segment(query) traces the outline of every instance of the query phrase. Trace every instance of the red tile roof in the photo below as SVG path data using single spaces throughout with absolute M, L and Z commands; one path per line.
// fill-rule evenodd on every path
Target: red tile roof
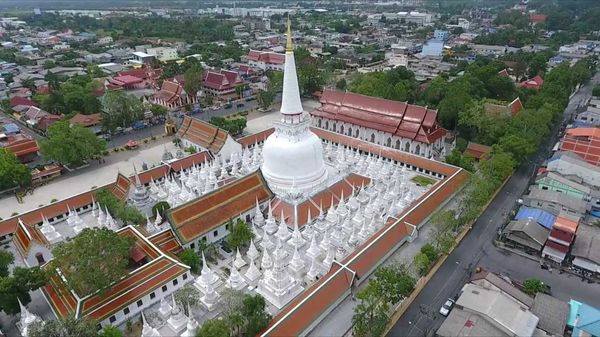
M 472 142 L 469 142 L 467 148 L 465 149 L 464 154 L 468 154 L 472 156 L 474 158 L 478 160 L 482 158 L 487 157 L 491 152 L 492 148 L 488 146 Z
M 566 130 L 566 132 L 560 143 L 560 150 L 575 153 L 591 164 L 598 166 L 600 166 L 600 128 L 572 128 Z
M 179 99 L 182 93 L 183 88 L 180 84 L 170 80 L 164 80 L 162 84 L 161 88 L 153 97 L 168 103 L 172 103 Z
M 112 185 L 109 189 L 118 199 L 124 201 L 128 197 L 131 184 L 131 182 L 129 178 L 120 173 L 119 172 L 115 183 L 116 184 L 112 184 Z
M 539 90 L 543 84 L 545 82 L 544 81 L 541 76 L 537 75 L 534 78 L 524 81 L 519 84 L 519 87 L 535 90 Z
M 71 125 L 72 124 L 77 124 L 86 127 L 94 126 L 100 124 L 102 120 L 102 114 L 100 113 L 91 114 L 87 115 L 79 113 L 78 113 L 69 120 Z
M 546 15 L 542 14 L 534 14 L 530 16 L 530 18 L 531 22 L 536 23 L 544 23 L 546 19 Z
M 285 56 L 286 55 L 272 52 L 267 52 L 254 50 L 250 50 L 247 56 L 248 60 L 260 62 L 264 62 L 266 64 L 275 64 L 277 65 L 285 63 Z
M 447 131 L 437 124 L 437 111 L 424 107 L 412 105 L 402 102 L 394 101 L 347 92 L 324 90 L 320 100 L 322 106 L 310 113 L 315 116 L 348 123 L 392 134 L 396 136 L 415 140 L 429 144 L 444 136 Z
M 243 79 L 239 75 L 238 73 L 231 71 L 221 70 L 220 72 L 208 71 L 205 75 L 203 82 L 203 85 L 209 88 L 219 90 L 225 90 L 232 89 L 244 83 Z
M 265 141 L 274 131 L 276 129 L 272 128 L 271 128 L 264 130 L 255 134 L 244 137 L 237 139 L 237 142 L 241 144 L 243 148 L 247 148 L 253 146 L 257 143 L 261 143 Z
M 549 234 L 549 236 L 548 240 L 552 240 L 552 239 L 564 242 L 568 245 L 569 245 L 573 242 L 574 238 L 574 233 L 571 233 L 563 231 L 557 228 L 552 228 Z
M 523 108 L 523 105 L 520 99 L 520 97 L 518 97 L 509 104 L 509 105 L 511 112 L 512 115 L 514 116 L 520 112 Z
M 120 76 L 116 76 L 114 77 L 109 81 L 113 84 L 120 86 L 126 86 L 138 84 L 143 82 L 144 81 L 142 78 L 134 76 L 128 75 L 122 75 Z
M 558 243 L 553 241 L 548 240 L 545 245 L 560 252 L 565 254 L 567 253 L 569 248 Z
M 37 103 L 27 98 L 19 96 L 14 96 L 10 98 L 10 106 L 13 107 L 18 106 L 16 105 L 32 106 L 36 106 L 37 108 L 38 104 Z
M 188 116 L 185 116 L 183 121 L 177 133 L 179 138 L 188 140 L 191 142 L 209 150 L 214 154 L 218 154 L 225 143 L 228 136 L 227 132 L 213 125 Z
M 186 243 L 195 239 L 207 233 L 230 220 L 251 209 L 256 206 L 256 200 L 263 202 L 270 199 L 273 195 L 260 171 L 256 172 L 235 181 L 197 199 L 172 209 L 167 214 L 170 224 L 182 243 Z
M 191 168 L 194 165 L 198 165 L 212 160 L 211 154 L 207 151 L 203 151 L 188 156 L 176 161 L 171 163 L 170 166 L 172 171 L 177 172 Z
M 166 252 L 169 252 L 176 255 L 176 254 L 180 253 L 183 249 L 172 230 L 173 229 L 169 229 L 158 233 L 148 238 L 151 242 L 157 246 L 162 250 Z
M 6 138 L 6 140 L 0 141 L 0 146 L 13 153 L 16 157 L 21 157 L 36 153 L 39 151 L 39 147 L 37 141 L 30 137 L 23 134 L 17 134 L 15 135 L 11 135 Z

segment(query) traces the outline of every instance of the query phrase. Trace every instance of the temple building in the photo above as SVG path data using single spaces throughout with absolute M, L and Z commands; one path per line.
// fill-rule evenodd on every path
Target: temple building
M 443 156 L 444 140 L 447 131 L 438 124 L 436 110 L 420 106 L 347 92 L 324 90 L 320 98 L 321 106 L 311 112 L 313 126 L 413 154 L 429 158 L 438 158 Z
M 119 174 L 115 182 L 0 222 L 0 239 L 12 238 L 11 244 L 29 264 L 47 266 L 54 245 L 89 227 L 104 227 L 135 238 L 136 248 L 132 254 L 136 267 L 101 298 L 94 295 L 80 296 L 66 288 L 64 280 L 55 274 L 43 292 L 57 318 L 72 315 L 96 318 L 102 326 L 117 325 L 142 313 L 144 336 L 191 336 L 204 319 L 215 317 L 222 308 L 221 294 L 228 288 L 264 296 L 273 319 L 260 336 L 297 336 L 309 334 L 337 305 L 351 296 L 351 290 L 367 280 L 370 274 L 399 248 L 415 239 L 422 225 L 434 210 L 445 204 L 468 179 L 469 174 L 460 168 L 425 158 L 433 156 L 445 132 L 435 124 L 435 111 L 399 103 L 403 113 L 389 118 L 393 123 L 378 127 L 396 135 L 401 144 L 398 148 L 359 137 L 318 125 L 301 106 L 289 20 L 280 116 L 274 127 L 253 135 L 235 140 L 221 130 L 190 118 L 185 119 L 178 133 L 185 146 L 198 146 L 200 152 L 179 158 L 165 151 L 163 164 L 129 177 Z M 125 226 L 96 201 L 94 195 L 100 189 L 106 189 L 147 216 L 145 226 Z M 226 240 L 236 220 L 245 220 L 254 234 L 248 248 L 231 251 Z M 199 303 L 186 311 L 175 302 L 171 293 L 182 286 L 198 291 Z M 199 275 L 192 275 L 189 268 L 175 256 L 185 248 L 191 248 L 201 255 L 203 264 Z M 167 201 L 171 207 L 164 217 L 149 214 L 148 207 L 160 201 Z M 208 259 L 200 249 L 208 244 L 215 247 L 215 257 Z M 424 187 L 416 183 L 416 176 L 427 176 L 433 183 Z M 376 101 L 367 101 L 374 104 L 366 110 L 383 109 Z

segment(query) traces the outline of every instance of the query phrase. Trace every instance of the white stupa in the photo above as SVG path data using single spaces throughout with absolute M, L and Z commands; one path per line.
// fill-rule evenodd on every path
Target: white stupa
M 142 311 L 141 313 L 143 326 L 142 328 L 141 337 L 160 337 L 160 334 L 156 328 L 151 327 L 148 323 L 145 318 L 144 312 Z
M 187 318 L 182 311 L 178 306 L 173 295 L 172 299 L 172 303 L 171 308 L 172 306 L 171 315 L 167 321 L 167 326 L 171 329 L 178 334 L 182 333 L 186 327 L 187 323 Z
M 194 282 L 194 286 L 201 292 L 206 293 L 209 286 L 216 287 L 221 284 L 219 277 L 214 273 L 208 265 L 205 258 L 203 251 L 202 253 L 202 262 L 203 266 L 202 267 L 200 276 L 198 276 Z
M 263 149 L 263 155 L 262 172 L 272 190 L 276 193 L 284 193 L 294 184 L 298 190 L 309 190 L 322 183 L 327 179 L 327 170 L 325 165 L 321 140 L 309 129 L 310 124 L 308 116 L 303 113 L 295 64 L 292 39 L 290 19 L 288 21 L 287 43 L 285 58 L 283 88 L 281 110 L 281 120 L 275 124 L 275 132 L 266 139 Z
M 41 318 L 36 315 L 29 312 L 25 306 L 21 302 L 19 298 L 17 298 L 20 309 L 20 319 L 17 324 L 17 328 L 18 328 L 22 336 L 27 337 L 29 334 L 29 329 L 31 325 L 37 322 L 41 321 Z

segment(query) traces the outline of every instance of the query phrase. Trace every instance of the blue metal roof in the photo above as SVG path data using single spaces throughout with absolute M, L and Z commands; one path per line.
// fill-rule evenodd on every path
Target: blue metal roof
M 521 206 L 515 217 L 515 220 L 519 220 L 531 218 L 536 220 L 536 222 L 549 229 L 551 229 L 555 221 L 556 217 L 552 214 L 544 210 L 540 209 L 523 206 Z
M 571 299 L 570 303 L 571 307 L 568 319 L 567 325 L 573 327 L 573 336 L 581 335 L 579 329 L 591 335 L 596 336 L 600 336 L 600 310 L 589 305 Z
M 20 130 L 19 126 L 14 123 L 9 123 L 2 125 L 3 130 L 4 129 L 6 133 L 10 134 L 19 133 L 20 131 Z

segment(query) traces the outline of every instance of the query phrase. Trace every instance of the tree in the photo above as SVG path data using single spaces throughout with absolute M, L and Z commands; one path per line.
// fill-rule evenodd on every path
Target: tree
M 20 186 L 28 186 L 31 182 L 31 169 L 25 165 L 19 162 L 15 155 L 4 148 L 0 148 L 0 191 Z
M 420 251 L 427 256 L 430 263 L 437 261 L 438 257 L 438 253 L 434 247 L 429 243 L 427 243 L 421 247 Z
M 216 318 L 215 319 L 211 319 L 204 322 L 196 332 L 196 337 L 230 337 L 230 330 L 226 324 L 224 320 Z
M 90 64 L 88 65 L 87 65 L 86 69 L 89 75 L 90 75 L 94 78 L 98 78 L 106 76 L 106 75 L 98 65 L 94 64 Z
M 261 108 L 266 109 L 268 109 L 271 105 L 275 97 L 275 92 L 271 90 L 259 90 L 258 94 L 257 95 L 257 100 Z
M 593 90 L 592 91 L 592 95 L 596 97 L 600 97 L 600 86 L 594 86 Z
M 238 219 L 235 223 L 230 225 L 231 229 L 227 240 L 231 248 L 234 249 L 243 247 L 247 246 L 254 237 L 254 233 L 251 230 L 247 223 L 240 219 Z
M 196 273 L 196 275 L 199 271 L 201 267 L 201 263 L 200 258 L 196 252 L 192 249 L 188 248 L 185 249 L 179 253 L 179 257 L 182 262 L 187 265 L 191 267 L 192 272 Z
M 545 290 L 545 286 L 543 282 L 541 280 L 533 278 L 528 278 L 530 279 L 526 279 L 523 283 L 523 289 L 527 294 L 531 296 L 535 296 L 538 292 L 542 292 Z
M 271 319 L 271 315 L 266 310 L 266 306 L 265 299 L 260 295 L 258 294 L 253 296 L 247 295 L 244 297 L 243 302 L 242 313 L 246 320 L 244 330 L 246 336 L 254 336 L 256 335 L 267 326 Z
M 158 213 L 159 214 L 160 214 L 163 219 L 166 215 L 166 211 L 171 208 L 167 201 L 161 201 L 157 203 L 152 207 L 152 215 L 156 217 Z
M 51 60 L 48 60 L 44 62 L 43 67 L 45 69 L 50 69 L 55 67 L 56 66 L 55 62 Z
M 3 252 L 0 261 L 0 270 L 2 274 L 0 277 L 0 310 L 9 315 L 17 314 L 20 309 L 17 298 L 25 305 L 31 301 L 30 292 L 37 289 L 47 283 L 48 279 L 47 273 L 39 267 L 28 268 L 14 267 L 12 275 L 9 275 L 8 270 L 13 261 L 13 255 L 7 252 Z
M 70 317 L 65 319 L 49 320 L 41 322 L 37 322 L 31 325 L 28 336 L 31 337 L 64 337 L 68 336 L 89 337 L 93 337 L 98 336 L 95 322 L 86 318 L 78 318 Z
M 104 327 L 102 331 L 97 335 L 100 337 L 123 337 L 123 332 L 119 329 L 113 326 L 109 325 L 109 326 Z
M 202 86 L 202 67 L 198 64 L 193 64 L 189 69 L 185 71 L 184 76 L 184 89 L 189 96 L 195 97 L 200 90 Z
M 244 323 L 244 318 L 242 314 L 243 305 L 244 297 L 245 296 L 243 292 L 233 289 L 227 288 L 222 292 L 221 296 L 223 308 L 222 313 L 223 318 L 227 327 L 236 335 L 242 327 Z
M 529 77 L 533 77 L 537 75 L 544 75 L 546 71 L 548 58 L 545 54 L 540 53 L 536 53 L 532 59 L 529 64 Z
M 87 228 L 70 241 L 62 242 L 52 250 L 54 258 L 52 262 L 54 267 L 59 268 L 65 277 L 68 287 L 73 290 L 80 296 L 84 296 L 99 290 L 104 291 L 127 274 L 131 250 L 134 245 L 134 238 L 120 235 L 107 228 Z
M 164 116 L 168 113 L 168 109 L 166 107 L 156 104 L 152 104 L 150 107 L 150 111 L 152 112 L 153 116 L 157 117 L 160 116 Z
M 319 71 L 319 70 L 315 64 L 300 64 L 298 71 L 298 80 L 300 91 L 302 95 L 309 95 L 316 91 L 320 91 L 325 83 L 326 79 L 325 74 Z
M 100 139 L 90 130 L 77 124 L 70 126 L 68 121 L 60 121 L 51 125 L 48 129 L 47 134 L 48 138 L 41 143 L 41 151 L 45 158 L 52 160 L 65 165 L 76 167 L 81 165 L 87 160 L 99 155 L 105 150 L 106 144 L 104 140 Z
M 283 83 L 283 71 L 270 71 L 267 75 L 269 80 L 268 83 L 268 90 L 270 90 L 274 92 L 280 92 L 282 91 Z
M 189 316 L 190 314 L 188 311 L 189 308 L 198 304 L 200 296 L 197 290 L 193 287 L 184 287 L 177 290 L 174 295 L 175 296 L 175 300 L 178 305 L 184 309 L 184 313 Z
M 391 266 L 386 266 L 378 268 L 375 272 L 374 277 L 370 282 L 374 282 L 381 294 L 383 300 L 389 304 L 392 305 L 396 304 L 409 295 L 414 288 L 415 282 L 414 278 L 408 274 L 406 268 L 402 265 L 393 265 Z
M 14 261 L 14 256 L 8 251 L 3 250 L 1 251 L 0 252 L 0 277 L 5 277 L 9 276 L 9 267 Z
M 117 127 L 127 128 L 134 122 L 140 120 L 142 117 L 143 106 L 140 100 L 121 91 L 108 91 L 105 95 L 102 100 L 103 113 L 102 114 L 102 126 L 104 130 L 111 133 L 115 131 Z
M 431 262 L 426 254 L 422 252 L 419 252 L 419 253 L 415 255 L 413 261 L 418 271 L 421 276 L 425 275 L 428 272 L 431 265 Z
M 345 79 L 343 78 L 336 82 L 336 88 L 339 90 L 345 90 L 347 86 L 347 83 Z
M 356 296 L 361 302 L 355 307 L 354 314 L 352 318 L 353 324 L 353 335 L 357 337 L 375 337 L 382 336 L 389 321 L 388 313 L 389 309 L 389 306 L 387 302 L 383 300 L 381 292 L 375 284 L 370 281 L 366 288 L 358 292 Z
M 240 99 L 244 97 L 243 96 L 244 92 L 245 92 L 250 89 L 249 85 L 245 84 L 243 84 L 235 87 L 235 90 L 236 94 Z
M 138 209 L 131 205 L 126 204 L 124 201 L 118 199 L 113 193 L 106 189 L 102 189 L 97 191 L 95 195 L 96 201 L 100 204 L 102 208 L 108 209 L 111 214 L 114 218 L 122 220 L 124 224 L 131 223 L 135 224 L 140 225 L 145 223 L 145 219 Z

